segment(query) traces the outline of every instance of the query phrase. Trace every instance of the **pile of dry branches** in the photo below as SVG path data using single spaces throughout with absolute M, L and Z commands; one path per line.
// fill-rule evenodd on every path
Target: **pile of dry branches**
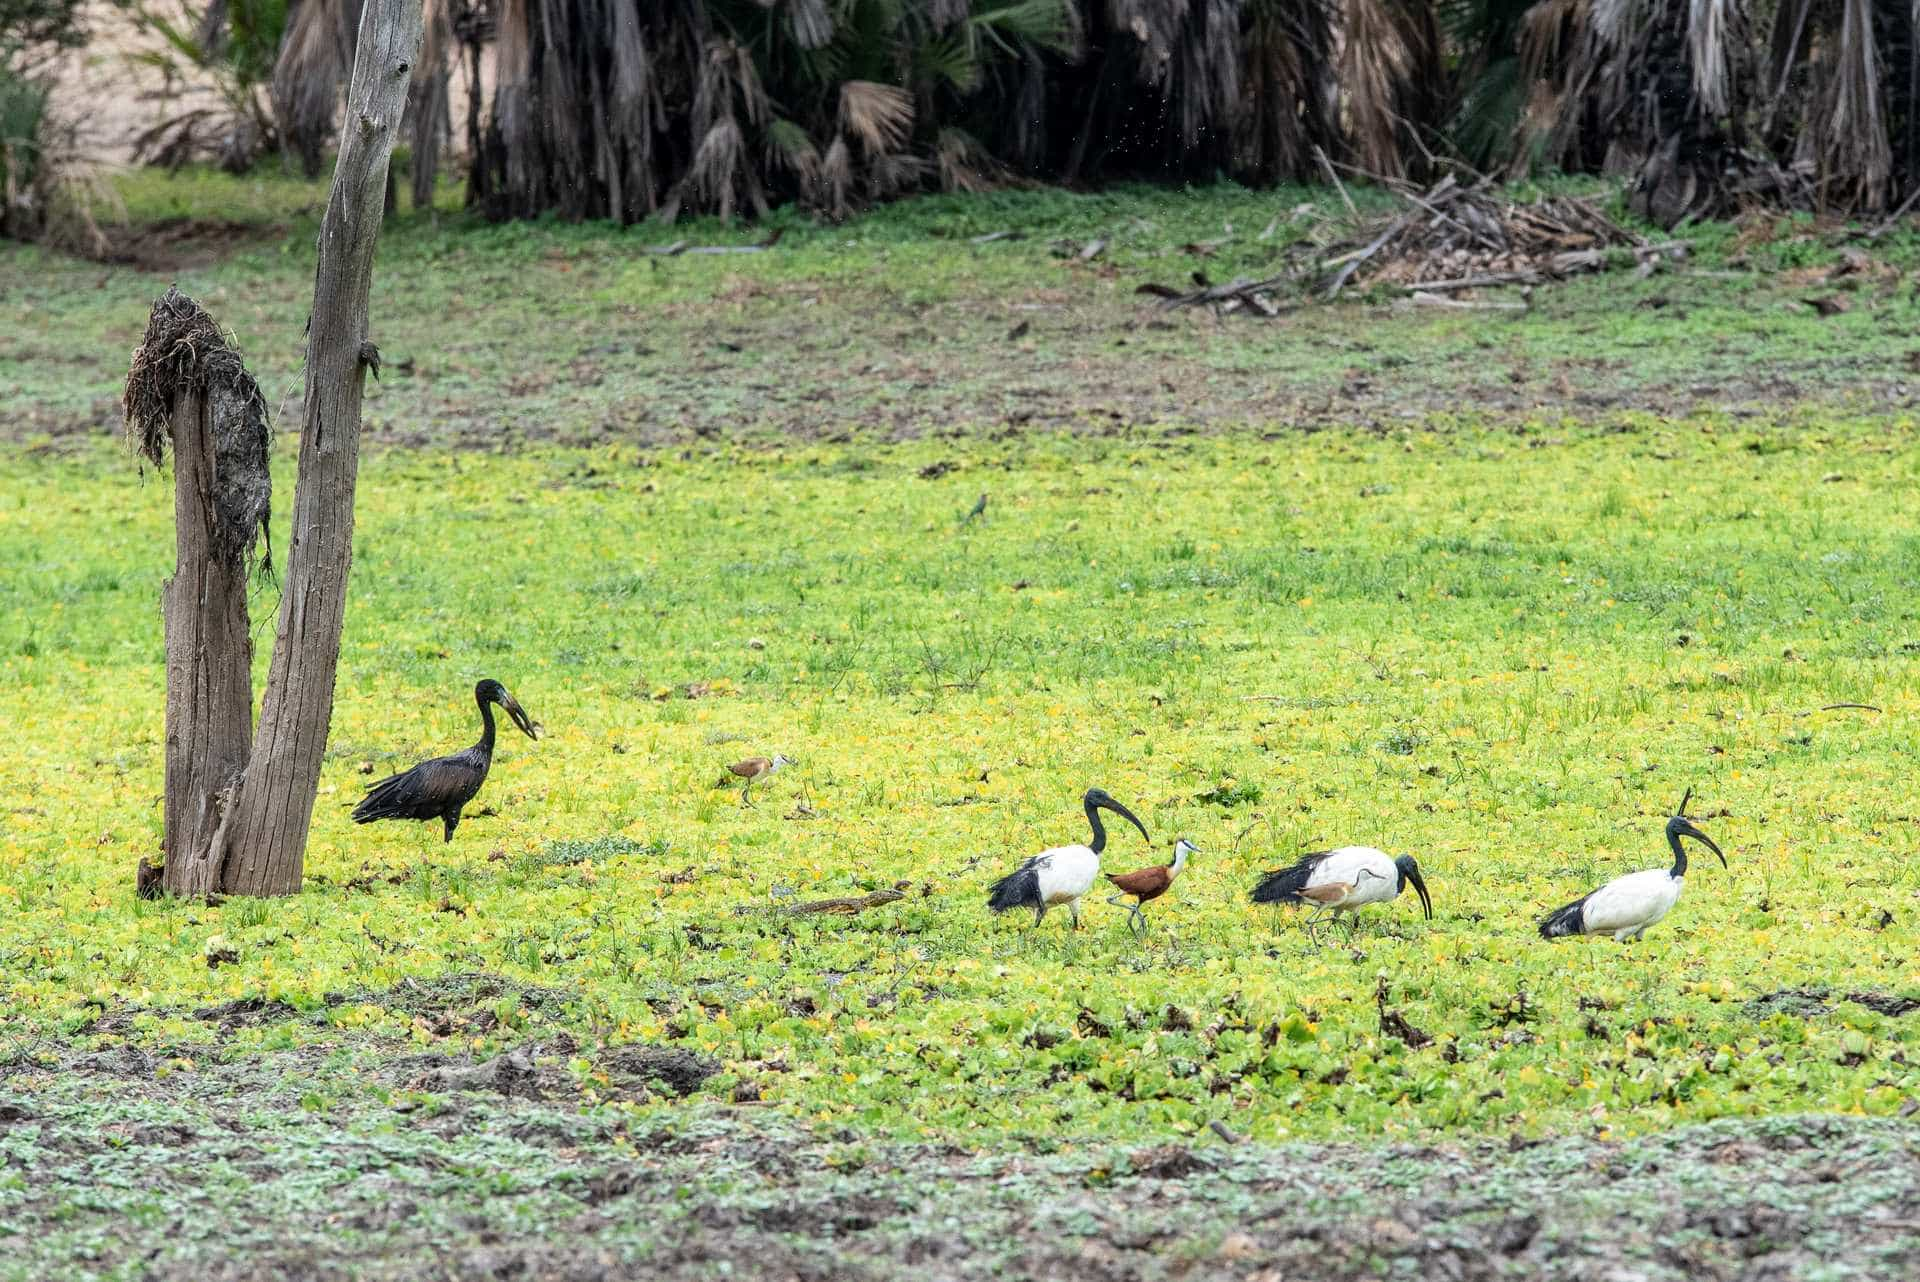
M 1504 285 L 1532 285 L 1631 264 L 1650 271 L 1660 258 L 1684 256 L 1684 243 L 1653 243 L 1613 222 L 1591 199 L 1551 196 L 1527 203 L 1517 203 L 1486 178 L 1464 185 L 1451 174 L 1425 191 L 1402 184 L 1393 185 L 1407 207 L 1393 218 L 1364 225 L 1347 250 L 1324 261 L 1323 291 L 1330 299 L 1350 285 L 1391 285 L 1431 293 Z
M 1196 271 L 1190 289 L 1145 282 L 1134 292 L 1159 298 L 1160 309 L 1206 307 L 1218 313 L 1270 318 L 1295 310 L 1310 298 L 1336 299 L 1344 289 L 1383 286 L 1411 293 L 1417 303 L 1523 309 L 1524 303 L 1461 304 L 1443 296 L 1478 288 L 1538 285 L 1582 274 L 1632 266 L 1642 276 L 1689 252 L 1685 241 L 1653 242 L 1613 221 L 1594 199 L 1560 196 L 1518 203 L 1486 176 L 1464 183 L 1451 174 L 1427 188 L 1373 177 L 1401 198 L 1403 210 L 1389 217 L 1362 218 L 1348 199 L 1352 231 L 1317 249 L 1304 240 L 1288 252 L 1311 251 L 1311 262 L 1263 279 L 1238 278 L 1218 285 Z

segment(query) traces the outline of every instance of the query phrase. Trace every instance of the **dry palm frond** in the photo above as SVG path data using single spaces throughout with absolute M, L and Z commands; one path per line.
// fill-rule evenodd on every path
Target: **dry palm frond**
M 1882 108 L 1879 59 L 1875 44 L 1871 0 L 1840 0 L 1841 24 L 1826 50 L 1823 84 L 1815 96 L 1814 109 L 1801 136 L 1801 149 L 1817 165 L 1823 198 L 1847 209 L 1877 210 L 1883 206 L 1892 169 L 1892 155 Z
M 821 166 L 821 183 L 825 199 L 824 208 L 828 216 L 836 220 L 845 218 L 851 212 L 852 164 L 851 151 L 844 137 L 836 135 L 826 153 Z
M 949 127 L 939 130 L 935 144 L 935 158 L 941 190 L 949 192 L 979 192 L 991 190 L 1006 183 L 1006 173 L 991 154 L 973 135 L 959 128 Z
M 325 146 L 334 134 L 340 94 L 351 68 L 362 0 L 301 0 L 288 23 L 287 33 L 274 69 L 270 93 L 277 128 L 283 143 L 301 157 L 309 177 L 319 173 Z
M 1733 44 L 1742 38 L 1743 0 L 1689 0 L 1687 43 L 1694 94 L 1700 111 L 1711 117 L 1723 116 L 1730 108 L 1729 85 Z
M 970 18 L 970 0 L 928 0 L 928 17 L 934 32 L 944 32 Z
M 870 154 L 894 153 L 904 147 L 911 133 L 914 117 L 913 103 L 906 91 L 898 87 L 864 80 L 848 80 L 840 86 L 840 121 L 842 128 L 860 141 Z
M 826 194 L 823 181 L 824 161 L 813 139 L 804 128 L 787 119 L 775 119 L 769 126 L 766 133 L 768 157 L 772 166 L 785 170 L 795 178 L 802 204 L 825 206 Z
M 876 201 L 892 198 L 917 188 L 925 177 L 928 169 L 927 162 L 909 152 L 892 152 L 870 157 L 867 167 L 867 183 L 869 198 Z
M 1243 170 L 1260 181 L 1274 182 L 1298 179 L 1314 171 L 1314 146 L 1325 146 L 1335 137 L 1336 87 L 1332 72 L 1336 39 L 1331 5 L 1323 0 L 1254 0 L 1247 8 L 1248 24 L 1242 39 L 1242 101 L 1236 113 L 1237 149 Z
M 1437 115 L 1436 87 L 1440 69 L 1440 42 L 1431 7 L 1420 0 L 1344 0 L 1338 75 L 1342 97 L 1347 151 L 1357 166 L 1376 175 L 1398 177 L 1415 167 L 1420 153 L 1412 138 L 1413 122 L 1433 120 Z
M 826 47 L 834 37 L 834 25 L 827 0 L 786 0 L 785 8 L 789 25 L 795 44 L 802 50 L 816 50 Z M 964 12 L 965 0 L 959 0 Z

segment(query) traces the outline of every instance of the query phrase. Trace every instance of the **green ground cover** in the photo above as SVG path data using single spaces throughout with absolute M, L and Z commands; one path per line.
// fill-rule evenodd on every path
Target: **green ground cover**
M 286 423 L 296 399 L 315 187 L 138 175 L 126 189 L 148 257 L 112 267 L 0 246 L 0 454 L 0 1239 L 21 1278 L 81 1259 L 95 1276 L 195 1276 L 222 1252 L 176 1225 L 235 1215 L 228 1276 L 610 1276 L 646 1257 L 698 1272 L 716 1252 L 856 1275 L 845 1198 L 957 1196 L 1013 1154 L 1062 1149 L 1027 1172 L 1064 1199 L 1038 1238 L 967 1262 L 1148 1279 L 1206 1262 L 1245 1277 L 1313 1227 L 1265 1217 L 1255 1250 L 1231 1246 L 1255 1204 L 1205 1192 L 1193 1227 L 1108 1260 L 1118 1208 L 1203 1150 L 1254 1139 L 1226 1168 L 1399 1170 L 1404 1197 L 1502 1164 L 1427 1146 L 1564 1137 L 1438 1237 L 1396 1243 L 1342 1228 L 1339 1277 L 1423 1269 L 1471 1238 L 1521 1272 L 1596 1246 L 1666 1276 L 1736 1267 L 1783 1242 L 1841 1276 L 1883 1275 L 1913 1255 L 1910 1127 L 1920 982 L 1914 763 L 1920 560 L 1908 354 L 1920 342 L 1905 238 L 1852 247 L 1806 222 L 1696 228 L 1683 270 L 1543 288 L 1525 314 L 1410 309 L 1383 294 L 1265 322 L 1153 310 L 1136 283 L 1270 273 L 1315 225 L 1303 193 L 1133 191 L 910 202 L 839 229 L 795 223 L 763 254 L 659 257 L 650 243 L 751 243 L 760 230 L 471 225 L 454 207 L 398 219 L 383 243 L 374 314 L 388 374 L 373 388 L 339 696 L 303 895 L 284 903 L 144 904 L 131 897 L 133 861 L 159 844 L 163 672 L 158 587 L 172 564 L 171 486 L 110 445 L 115 394 L 151 298 L 175 278 L 232 328 Z M 986 915 L 985 886 L 1031 852 L 1085 835 L 1077 796 L 1097 783 L 1136 809 L 1156 840 L 1116 833 L 1110 870 L 1157 862 L 1185 835 L 1204 851 L 1136 942 L 1121 910 L 1089 899 L 1084 933 Z M 470 687 L 500 678 L 549 730 L 537 745 L 511 734 L 459 836 L 347 819 L 367 782 L 475 734 Z M 1245 894 L 1261 870 L 1345 841 L 1418 856 L 1436 900 L 1430 923 L 1406 896 L 1324 950 Z M 1539 940 L 1536 916 L 1616 874 L 1666 863 L 1660 825 L 1685 789 L 1732 867 L 1697 861 L 1680 906 L 1638 946 Z M 1522 1240 L 1507 1221 L 1581 1161 L 1634 1174 L 1645 1160 L 1673 1176 Z M 698 1153 L 720 1165 L 689 1215 L 637 1236 L 609 1228 L 632 1217 Z M 1737 1226 L 1690 1193 L 1719 1162 L 1780 1175 Z M 726 761 L 777 749 L 800 759 L 745 806 L 714 782 Z M 783 917 L 792 902 L 899 887 L 904 898 L 850 917 Z M 853 1218 L 879 1226 L 877 1276 L 927 1257 L 884 1207 Z M 1876 1185 L 1818 1155 L 1858 1145 L 1888 1156 Z M 1818 1236 L 1810 1206 L 1863 1226 L 1847 1252 Z M 290 508 L 292 438 L 275 463 L 281 519 Z M 262 581 L 254 614 L 264 650 L 278 596 Z M 270 1260 L 267 1241 L 321 1252 L 324 1265 Z M 421 1264 L 427 1238 L 482 1254 Z M 1383 1223 L 1334 1180 L 1337 1213 Z M 167 223 L 220 203 L 227 223 Z
M 170 487 L 109 459 L 27 461 L 10 481 L 0 547 L 7 564 L 0 770 L 15 783 L 0 854 L 8 1027 L 70 1033 L 121 1002 L 150 1010 L 134 1026 L 168 1044 L 210 1036 L 186 1009 L 252 995 L 319 1012 L 327 994 L 386 988 L 404 976 L 479 969 L 571 992 L 561 1013 L 502 1009 L 489 1048 L 554 1019 L 586 1042 L 683 1041 L 795 1115 L 982 1142 L 1085 1132 L 1193 1132 L 1218 1117 L 1263 1137 L 1656 1125 L 1729 1113 L 1897 1110 L 1914 1022 L 1849 1003 L 1815 1021 L 1749 1003 L 1780 988 L 1915 989 L 1912 802 L 1915 518 L 1873 499 L 1911 484 L 1920 453 L 1896 431 L 1856 423 L 1788 437 L 1702 422 L 1566 437 L 1460 431 L 1265 443 L 1204 437 L 722 450 L 687 459 L 615 449 L 472 460 L 394 452 L 368 460 L 339 703 L 304 895 L 287 905 L 145 906 L 128 898 L 131 862 L 158 843 L 160 645 L 153 592 L 170 559 Z M 1075 798 L 1093 783 L 1134 804 L 1162 844 L 1116 841 L 1114 868 L 1155 862 L 1177 834 L 1206 851 L 1140 946 L 1102 904 L 1079 938 L 986 917 L 983 886 L 1029 852 L 1083 835 Z M 1421 857 L 1438 905 L 1431 925 L 1396 904 L 1349 950 L 1319 951 L 1243 900 L 1251 878 L 1301 850 L 1364 841 Z M 483 674 L 506 680 L 550 732 L 508 744 L 480 801 L 497 809 L 442 847 L 424 827 L 353 827 L 346 812 L 371 774 L 468 741 L 475 722 L 465 691 Z M 1640 949 L 1542 943 L 1532 918 L 1612 874 L 1665 862 L 1659 823 L 1686 787 L 1733 867 L 1698 866 L 1679 910 Z M 327 1007 L 315 1033 L 279 1026 L 210 1053 L 358 1030 L 431 1038 L 405 1011 L 356 1000 Z M 790 922 L 736 910 L 903 883 L 908 899 L 853 919 Z M 778 748 L 802 759 L 751 809 L 710 785 L 727 759 Z M 1375 981 L 1433 1042 L 1418 1051 L 1380 1033 Z M 215 935 L 242 960 L 209 969 Z M 982 489 L 987 519 L 960 524 Z

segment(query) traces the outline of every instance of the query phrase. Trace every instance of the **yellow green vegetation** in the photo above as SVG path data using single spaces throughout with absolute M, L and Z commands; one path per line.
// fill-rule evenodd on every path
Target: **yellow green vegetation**
M 0 1039 L 84 1036 L 104 1012 L 179 1072 L 300 1042 L 423 1043 L 481 1053 L 562 1027 L 581 1043 L 580 1075 L 607 1044 L 671 1041 L 724 1063 L 701 1095 L 855 1128 L 984 1144 L 1063 1135 L 1195 1132 L 1214 1119 L 1260 1137 L 1401 1135 L 1445 1128 L 1645 1130 L 1678 1120 L 1811 1109 L 1891 1114 L 1907 1099 L 1920 1021 L 1886 998 L 1920 993 L 1914 782 L 1920 523 L 1909 503 L 1920 460 L 1907 426 L 1762 427 L 1707 420 L 1612 431 L 1064 438 L 643 453 L 629 447 L 491 458 L 386 452 L 367 459 L 340 690 L 303 895 L 286 903 L 140 904 L 131 896 L 134 859 L 157 848 L 162 735 L 159 583 L 171 564 L 171 486 L 103 454 L 12 463 L 0 513 L 0 779 Z M 1203 850 L 1136 943 L 1120 910 L 1088 898 L 1084 933 L 985 914 L 985 886 L 1030 853 L 1086 835 L 1076 799 L 1099 784 L 1147 821 L 1155 847 L 1116 827 L 1108 870 L 1163 861 L 1180 835 Z M 1253 878 L 1303 851 L 1351 841 L 1419 857 L 1436 904 L 1426 923 L 1408 896 L 1366 917 L 1353 941 L 1313 950 L 1288 916 L 1245 903 Z M 348 810 L 371 778 L 473 740 L 477 678 L 500 678 L 548 728 L 540 743 L 505 734 L 492 776 L 451 846 L 429 825 L 352 826 Z M 1639 945 L 1538 939 L 1536 916 L 1617 874 L 1667 863 L 1660 825 L 1685 788 L 1732 865 L 1696 861 L 1680 906 Z M 546 992 L 452 1028 L 407 1014 L 403 981 L 481 970 Z M 191 1010 L 245 996 L 286 1001 L 303 1016 L 221 1035 Z M 756 786 L 753 808 L 714 784 L 727 761 L 778 750 L 800 762 Z M 906 897 L 847 918 L 766 911 L 900 884 Z M 1429 1043 L 1383 1034 L 1376 987 Z M 275 590 L 262 584 L 255 626 L 270 636 Z

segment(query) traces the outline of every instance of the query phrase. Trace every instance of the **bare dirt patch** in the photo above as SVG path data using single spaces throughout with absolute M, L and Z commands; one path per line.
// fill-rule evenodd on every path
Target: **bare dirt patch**
M 1820 1116 L 1705 1125 L 1623 1142 L 1576 1138 L 1437 1146 L 1268 1146 L 1180 1141 L 1129 1151 L 1066 1144 L 1058 1153 L 985 1152 L 818 1134 L 754 1111 L 707 1102 L 640 1114 L 588 1107 L 517 1087 L 538 1080 L 551 1045 L 528 1046 L 474 1069 L 492 1075 L 479 1091 L 451 1072 L 438 1102 L 365 1090 L 403 1064 L 351 1052 L 285 1054 L 180 1073 L 162 1093 L 124 1084 L 150 1063 L 123 1046 L 103 1050 L 106 1079 L 6 1070 L 0 1078 L 0 1165 L 18 1179 L 0 1205 L 0 1278 L 67 1276 L 75 1266 L 161 1278 L 584 1279 L 752 1277 L 984 1279 L 1018 1275 L 1109 1282 L 1197 1276 L 1246 1280 L 1386 1277 L 1731 1279 L 1904 1276 L 1920 1263 L 1920 1148 L 1900 1123 Z M 663 1071 L 652 1055 L 622 1060 L 634 1073 Z

